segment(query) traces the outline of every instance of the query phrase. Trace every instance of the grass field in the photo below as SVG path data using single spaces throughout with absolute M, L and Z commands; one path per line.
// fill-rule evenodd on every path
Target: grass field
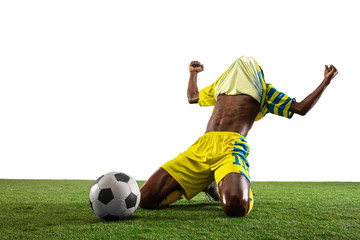
M 338 182 L 320 183 L 307 182 L 303 183 L 285 182 L 252 182 L 252 188 L 255 194 L 255 203 L 253 211 L 246 218 L 230 218 L 225 216 L 219 202 L 207 202 L 203 194 L 200 194 L 190 201 L 182 200 L 164 209 L 151 211 L 140 209 L 128 220 L 117 222 L 103 222 L 92 213 L 88 200 L 89 189 L 94 181 L 76 180 L 0 180 L 0 239 L 360 239 L 360 183 L 342 183 Z

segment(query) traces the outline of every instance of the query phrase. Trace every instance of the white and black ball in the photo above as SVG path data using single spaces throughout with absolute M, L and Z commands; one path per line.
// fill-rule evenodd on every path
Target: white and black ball
M 90 189 L 89 198 L 90 204 L 92 209 L 96 216 L 106 221 L 116 221 L 124 219 L 129 217 L 135 212 L 139 205 L 140 199 L 140 192 L 139 187 L 136 181 L 130 176 L 124 173 L 120 172 L 110 172 L 103 175 L 96 180 Z

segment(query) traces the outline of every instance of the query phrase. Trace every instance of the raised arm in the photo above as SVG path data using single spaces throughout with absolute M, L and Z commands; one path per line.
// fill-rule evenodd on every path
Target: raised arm
M 196 61 L 192 61 L 189 66 L 190 76 L 188 85 L 187 94 L 188 100 L 190 104 L 197 103 L 198 103 L 199 97 L 199 93 L 197 83 L 197 73 L 203 71 L 204 67 L 203 66 L 200 62 Z
M 303 100 L 300 102 L 293 102 L 292 107 L 291 105 L 290 111 L 303 116 L 315 105 L 328 85 L 329 85 L 331 81 L 338 73 L 337 69 L 332 65 L 331 64 L 330 69 L 326 64 L 325 66 L 324 79 L 320 85 L 310 94 Z

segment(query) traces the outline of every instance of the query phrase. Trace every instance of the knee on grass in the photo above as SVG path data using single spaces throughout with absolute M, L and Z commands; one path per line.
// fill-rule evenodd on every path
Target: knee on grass
M 242 198 L 237 195 L 231 195 L 233 196 L 228 196 L 224 202 L 223 200 L 222 206 L 224 211 L 227 216 L 234 217 L 243 217 L 247 215 L 249 211 L 249 199 L 247 198 Z

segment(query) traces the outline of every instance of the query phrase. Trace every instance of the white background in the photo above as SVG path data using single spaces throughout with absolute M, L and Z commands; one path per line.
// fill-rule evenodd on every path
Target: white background
M 0 1 L 0 178 L 95 179 L 107 171 L 124 171 L 139 180 L 146 179 L 163 163 L 185 150 L 203 134 L 212 108 L 187 104 L 188 63 L 193 60 L 202 61 L 206 70 L 198 75 L 200 89 L 210 84 L 229 67 L 233 60 L 242 55 L 253 56 L 264 69 L 266 81 L 272 83 L 275 87 L 300 101 L 318 86 L 323 78 L 324 64 L 334 64 L 340 72 L 327 89 L 318 103 L 306 117 L 294 116 L 292 120 L 270 115 L 255 123 L 247 138 L 252 150 L 249 157 L 252 181 L 360 181 L 359 132 L 359 70 L 360 38 L 358 32 L 360 19 L 355 1 L 151 1 L 95 1 L 87 0 L 35 1 Z

